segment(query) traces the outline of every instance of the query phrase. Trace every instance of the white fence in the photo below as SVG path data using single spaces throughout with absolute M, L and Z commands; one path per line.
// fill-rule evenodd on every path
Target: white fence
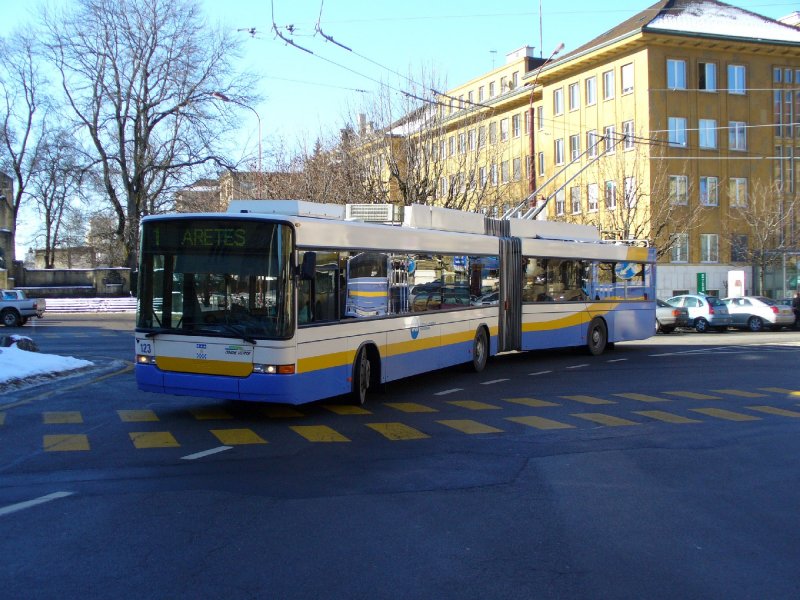
M 46 313 L 72 313 L 95 312 L 135 312 L 137 299 L 133 297 L 112 297 L 110 298 L 50 298 L 46 299 Z

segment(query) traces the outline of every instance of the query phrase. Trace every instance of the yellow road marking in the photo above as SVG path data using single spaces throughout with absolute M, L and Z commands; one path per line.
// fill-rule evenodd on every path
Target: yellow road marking
M 503 430 L 471 420 L 439 420 L 438 423 L 457 430 L 467 434 L 476 434 L 501 433 Z
M 703 408 L 701 409 L 689 409 L 695 412 L 722 419 L 734 421 L 748 421 L 761 420 L 760 417 L 753 416 L 722 409 L 710 408 Z
M 230 446 L 238 445 L 259 444 L 265 444 L 268 442 L 262 438 L 250 429 L 243 428 L 241 429 L 215 429 L 210 431 L 222 444 Z
M 365 409 L 359 406 L 351 405 L 324 405 L 324 408 L 336 414 L 341 415 L 367 415 L 372 414 L 371 411 Z
M 303 417 L 304 413 L 296 409 L 289 406 L 276 405 L 272 406 L 264 407 L 261 412 L 268 418 L 273 419 L 279 419 Z
M 81 413 L 77 411 L 68 411 L 64 412 L 43 412 L 43 420 L 44 424 L 78 424 L 83 423 L 83 419 Z
M 574 426 L 572 425 L 536 416 L 525 416 L 523 417 L 513 417 L 507 418 L 507 420 L 543 430 L 574 428 Z
M 194 416 L 196 420 L 228 420 L 233 418 L 233 416 L 223 409 L 215 408 L 202 408 L 198 409 L 189 409 L 189 412 Z
M 180 445 L 170 432 L 133 432 L 128 435 L 137 449 L 158 448 L 179 447 Z
M 721 400 L 721 398 L 717 396 L 713 396 L 705 394 L 687 391 L 666 391 L 665 394 L 696 400 Z
M 159 419 L 153 411 L 148 409 L 143 410 L 118 410 L 117 412 L 122 422 L 150 422 L 159 421 Z
M 654 419 L 666 422 L 679 424 L 692 423 L 701 423 L 702 421 L 693 419 L 667 412 L 654 410 L 655 411 L 633 411 L 637 414 L 645 416 Z
M 429 438 L 430 436 L 418 430 L 401 423 L 368 423 L 367 427 L 371 428 L 385 437 L 393 441 L 421 439 Z
M 433 408 L 416 403 L 404 402 L 402 403 L 386 403 L 386 406 L 394 408 L 402 412 L 409 413 L 429 413 L 438 412 L 438 410 Z
M 784 394 L 792 395 L 796 391 L 784 388 L 772 387 L 765 387 L 763 388 L 759 388 L 760 390 L 773 393 Z
M 768 406 L 747 406 L 748 409 L 769 414 L 796 418 L 800 418 L 800 412 Z
M 499 406 L 489 404 L 477 401 L 466 400 L 464 401 L 448 401 L 447 403 L 463 408 L 471 410 L 502 410 Z
M 730 389 L 720 389 L 711 391 L 722 394 L 735 396 L 739 397 L 750 398 L 757 398 L 766 397 L 766 394 L 762 394 L 758 393 L 740 390 Z
M 48 452 L 57 451 L 86 451 L 91 450 L 87 436 L 83 434 L 66 434 L 64 435 L 45 435 L 43 439 L 43 450 Z
M 559 406 L 559 404 L 547 401 L 540 400 L 531 398 L 509 398 L 504 400 L 511 403 L 523 405 L 531 407 L 546 407 Z
M 613 395 L 625 398 L 643 402 L 651 403 L 662 402 L 667 402 L 671 400 L 662 398 L 645 394 L 635 393 L 618 393 Z
M 349 439 L 331 428 L 327 426 L 291 426 L 291 429 L 309 441 L 314 442 L 349 442 Z
M 615 402 L 592 396 L 584 395 L 574 395 L 572 396 L 561 396 L 563 398 L 586 404 L 595 405 L 614 404 Z
M 599 424 L 607 426 L 621 426 L 640 425 L 640 423 L 614 416 L 601 413 L 574 413 L 572 416 L 598 423 Z

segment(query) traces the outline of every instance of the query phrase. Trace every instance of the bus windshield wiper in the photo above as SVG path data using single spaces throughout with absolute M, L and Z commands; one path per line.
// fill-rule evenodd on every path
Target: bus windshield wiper
M 153 329 L 145 333 L 145 338 L 152 338 L 162 333 L 174 332 L 174 330 L 167 328 L 159 328 Z
M 235 334 L 235 337 L 239 337 L 244 341 L 254 345 L 257 345 L 257 340 L 251 336 L 249 336 L 240 331 L 236 326 L 223 323 L 214 324 L 220 329 L 210 328 L 204 328 L 194 329 L 192 333 L 212 333 L 221 334 L 219 333 Z

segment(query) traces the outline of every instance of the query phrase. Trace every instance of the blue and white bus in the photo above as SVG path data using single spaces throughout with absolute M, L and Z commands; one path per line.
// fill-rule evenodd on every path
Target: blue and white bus
M 640 245 L 603 241 L 592 227 L 522 219 L 496 220 L 477 214 L 426 206 L 406 207 L 402 226 L 346 220 L 343 206 L 291 201 L 234 201 L 228 213 L 158 215 L 142 219 L 136 335 L 136 378 L 139 389 L 152 392 L 250 401 L 300 404 L 347 393 L 363 404 L 369 389 L 400 378 L 463 363 L 481 372 L 490 357 L 503 352 L 582 346 L 595 356 L 616 342 L 649 338 L 655 331 L 655 251 Z M 474 301 L 492 292 L 497 291 L 497 302 Z

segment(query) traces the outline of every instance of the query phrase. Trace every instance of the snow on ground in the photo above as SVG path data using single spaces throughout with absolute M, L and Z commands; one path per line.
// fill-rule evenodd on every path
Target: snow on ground
M 94 365 L 89 361 L 74 358 L 22 350 L 14 346 L 0 348 L 0 385 L 16 379 L 69 371 Z

